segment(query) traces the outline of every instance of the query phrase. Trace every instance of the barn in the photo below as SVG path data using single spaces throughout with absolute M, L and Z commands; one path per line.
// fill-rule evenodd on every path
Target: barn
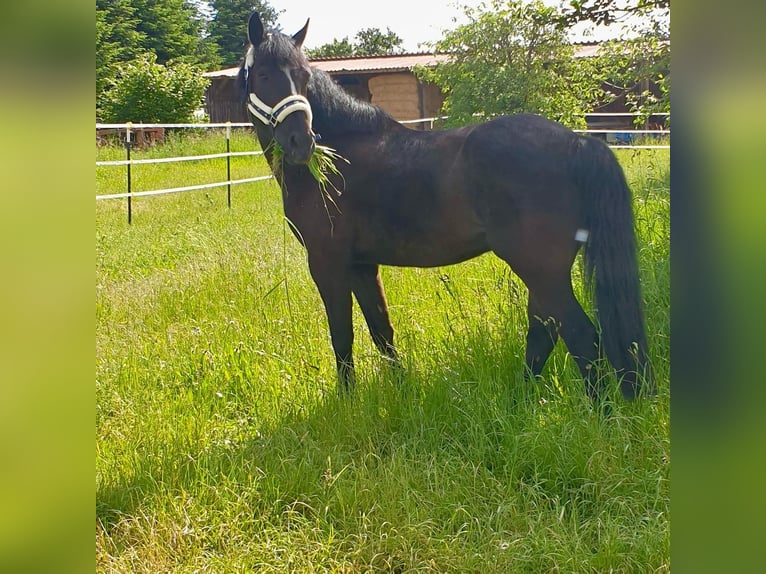
M 438 116 L 444 96 L 436 85 L 418 80 L 413 71 L 417 66 L 433 66 L 449 56 L 436 54 L 415 53 L 366 57 L 312 59 L 311 65 L 328 73 L 347 91 L 359 99 L 378 105 L 399 121 L 413 120 Z M 236 90 L 236 79 L 239 68 L 235 67 L 206 73 L 211 82 L 206 92 L 206 110 L 211 122 L 249 122 L 248 116 Z M 415 128 L 428 128 L 430 124 L 414 124 Z
M 412 71 L 419 66 L 430 67 L 449 59 L 449 54 L 411 53 L 406 54 L 336 58 L 311 59 L 311 65 L 328 73 L 347 91 L 358 98 L 378 105 L 399 121 L 439 117 L 444 96 L 436 84 L 420 81 Z M 236 79 L 239 69 L 235 67 L 206 73 L 211 82 L 206 92 L 206 110 L 211 122 L 249 122 L 249 118 L 236 90 Z M 589 129 L 632 129 L 632 118 L 620 114 L 627 112 L 626 99 L 623 95 L 615 100 L 591 110 L 596 114 L 587 118 Z M 594 56 L 600 48 L 599 43 L 582 43 L 576 45 L 575 58 L 586 58 Z M 665 117 L 656 115 L 650 117 L 646 127 L 655 129 L 665 125 Z M 415 129 L 428 129 L 432 126 L 427 121 L 410 125 Z M 643 90 L 651 87 L 647 82 L 639 88 Z

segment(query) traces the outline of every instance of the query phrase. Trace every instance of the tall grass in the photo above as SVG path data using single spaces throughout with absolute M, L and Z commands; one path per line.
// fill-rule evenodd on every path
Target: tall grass
M 334 365 L 323 308 L 307 270 L 304 253 L 284 222 L 279 191 L 273 180 L 234 187 L 232 209 L 226 208 L 225 189 L 134 200 L 133 225 L 127 225 L 123 200 L 96 203 L 96 554 L 98 571 L 421 572 L 648 572 L 669 570 L 669 279 L 668 152 L 619 152 L 635 196 L 651 358 L 658 378 L 659 397 L 616 406 L 608 420 L 595 413 L 585 397 L 576 367 L 562 346 L 557 347 L 539 384 L 523 382 L 526 289 L 500 260 L 488 254 L 461 265 L 436 269 L 382 269 L 405 371 L 403 381 L 393 377 L 373 348 L 360 313 L 355 309 L 358 386 L 353 400 L 336 397 Z M 223 180 L 221 161 L 133 168 L 136 190 Z M 208 136 L 175 140 L 145 156 L 220 152 L 223 140 Z M 123 168 L 98 168 L 97 194 L 124 191 Z M 234 178 L 268 173 L 263 158 L 237 158 Z M 121 149 L 100 148 L 97 159 L 119 159 Z M 254 142 L 241 135 L 232 149 L 252 149 Z

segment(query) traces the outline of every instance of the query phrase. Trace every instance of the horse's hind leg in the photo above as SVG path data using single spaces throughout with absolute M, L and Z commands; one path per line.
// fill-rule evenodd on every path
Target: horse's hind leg
M 554 319 L 545 316 L 542 310 L 530 292 L 527 306 L 528 322 L 526 356 L 527 376 L 536 377 L 542 373 L 543 368 L 559 337 L 558 328 Z
M 364 316 L 374 343 L 381 353 L 398 365 L 399 361 L 394 344 L 394 331 L 389 316 L 388 309 L 382 284 L 379 275 L 379 269 L 377 265 L 354 265 L 351 273 L 352 281 L 352 290 L 355 296 Z
M 558 332 L 578 366 L 585 381 L 586 392 L 592 399 L 596 399 L 600 393 L 599 383 L 600 379 L 596 366 L 599 355 L 599 339 L 595 327 L 575 297 L 568 271 L 565 276 L 551 277 L 522 277 L 538 305 L 540 319 L 547 320 L 553 325 L 558 324 Z M 531 352 L 528 346 L 527 358 Z M 542 334 L 538 337 L 542 339 Z
M 554 345 L 556 328 L 576 362 L 585 381 L 586 391 L 591 398 L 596 398 L 599 393 L 599 377 L 595 365 L 599 355 L 597 331 L 574 295 L 571 280 L 571 267 L 577 252 L 577 244 L 563 231 L 564 224 L 554 225 L 543 219 L 537 218 L 528 220 L 512 228 L 499 225 L 490 229 L 488 236 L 493 251 L 510 265 L 512 269 L 525 283 L 529 291 L 528 313 L 530 317 L 526 355 L 527 365 L 533 374 L 539 374 Z

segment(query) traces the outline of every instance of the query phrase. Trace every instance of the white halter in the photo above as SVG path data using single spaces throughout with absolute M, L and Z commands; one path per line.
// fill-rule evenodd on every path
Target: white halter
M 265 124 L 274 128 L 293 112 L 302 111 L 306 113 L 308 121 L 310 127 L 313 119 L 312 111 L 308 100 L 304 96 L 298 95 L 290 95 L 283 99 L 274 106 L 270 107 L 257 97 L 255 93 L 250 93 L 247 108 L 252 115 L 256 117 Z

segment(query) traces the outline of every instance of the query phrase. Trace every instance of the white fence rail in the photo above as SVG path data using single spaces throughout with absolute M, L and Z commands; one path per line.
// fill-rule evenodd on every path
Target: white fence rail
M 127 158 L 123 160 L 97 161 L 96 167 L 111 167 L 126 166 L 127 174 L 127 192 L 97 195 L 95 200 L 127 199 L 128 215 L 128 223 L 132 220 L 131 198 L 136 197 L 145 197 L 223 187 L 228 187 L 227 204 L 231 207 L 231 186 L 272 179 L 272 175 L 232 180 L 230 173 L 230 158 L 236 157 L 264 155 L 262 150 L 235 152 L 230 151 L 231 128 L 252 128 L 252 123 L 226 123 L 185 123 L 169 124 L 157 123 L 96 123 L 96 130 L 124 130 L 126 138 L 125 145 Z M 130 155 L 132 134 L 141 130 L 158 128 L 187 129 L 201 129 L 226 128 L 226 152 L 202 155 L 144 159 L 132 159 Z M 136 165 L 170 163 L 190 161 L 202 161 L 226 158 L 227 180 L 218 182 L 171 188 L 136 192 L 132 190 L 131 166 Z M 634 135 L 651 135 L 670 136 L 670 129 L 645 130 L 641 129 L 586 129 L 573 131 L 580 133 L 621 135 L 630 138 Z M 669 149 L 670 145 L 659 144 L 653 145 L 622 143 L 609 143 L 612 149 Z M 400 121 L 401 124 L 408 125 L 428 122 L 432 130 L 435 121 L 446 119 L 446 116 Z M 587 113 L 585 117 L 628 117 L 638 115 L 631 113 L 613 112 L 615 113 Z M 668 113 L 653 113 L 651 117 L 666 117 Z
M 103 195 L 97 195 L 95 200 L 112 199 L 118 199 L 134 197 L 140 197 L 160 195 L 182 192 L 221 187 L 231 185 L 248 183 L 272 179 L 272 175 L 241 179 L 214 183 L 164 189 L 151 191 L 131 192 Z
M 127 191 L 123 193 L 117 193 L 96 195 L 96 200 L 127 199 L 128 224 L 132 222 L 132 198 L 163 195 L 223 187 L 227 187 L 227 205 L 231 208 L 231 186 L 236 185 L 272 179 L 272 175 L 238 179 L 231 179 L 231 157 L 238 157 L 263 155 L 263 151 L 259 150 L 239 152 L 230 151 L 231 128 L 252 128 L 252 123 L 228 123 L 189 124 L 133 123 L 116 124 L 96 123 L 96 130 L 124 130 L 125 138 L 126 160 L 96 161 L 96 167 L 121 166 L 126 166 L 127 184 Z M 226 153 L 219 153 L 189 156 L 141 159 L 131 159 L 131 142 L 133 133 L 158 128 L 194 128 L 198 129 L 225 128 L 226 144 Z M 170 163 L 190 161 L 201 161 L 226 158 L 226 181 L 162 189 L 136 192 L 132 190 L 132 176 L 131 169 L 133 165 L 140 165 Z
M 204 129 L 211 128 L 248 128 L 252 127 L 252 123 L 244 122 L 206 123 L 138 123 L 129 122 L 125 123 L 96 123 L 96 129 L 127 129 L 134 131 L 141 129 L 160 128 L 200 128 Z
M 262 155 L 263 151 L 250 151 L 246 152 L 233 152 L 192 156 L 184 156 L 176 157 L 132 160 L 96 161 L 96 167 L 108 166 L 133 165 L 171 163 L 187 161 L 192 161 L 230 157 L 251 156 Z

